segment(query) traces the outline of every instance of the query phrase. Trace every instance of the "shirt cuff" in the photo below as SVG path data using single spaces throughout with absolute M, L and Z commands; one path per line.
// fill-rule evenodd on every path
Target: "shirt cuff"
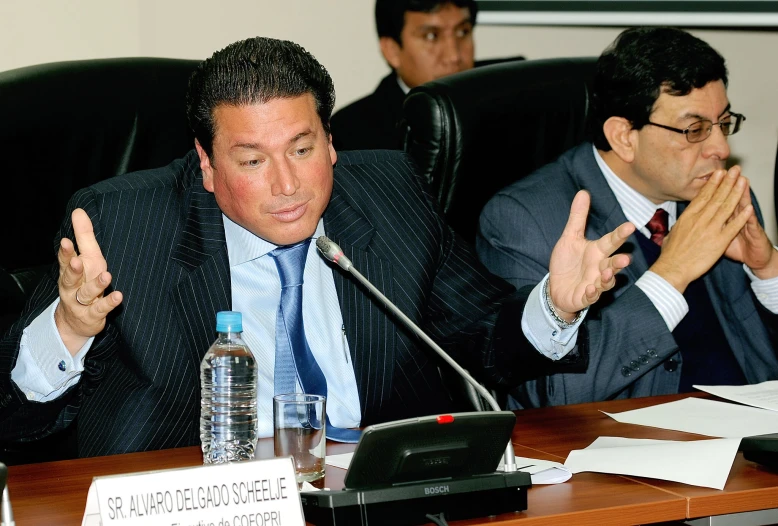
M 88 340 L 75 356 L 71 355 L 61 339 L 54 320 L 54 313 L 59 302 L 59 297 L 25 328 L 22 335 L 17 363 L 11 374 L 12 379 L 29 400 L 41 402 L 55 399 L 77 381 L 84 369 L 83 361 L 94 340 L 94 336 Z
M 585 317 L 588 309 L 584 309 L 575 324 L 567 328 L 561 328 L 555 321 L 549 309 L 543 296 L 543 288 L 549 277 L 548 273 L 539 284 L 532 290 L 526 304 L 522 317 L 521 324 L 524 334 L 533 346 L 542 354 L 548 358 L 555 361 L 564 357 L 575 348 L 578 329 Z
M 682 294 L 659 275 L 651 271 L 646 271 L 635 283 L 646 295 L 655 307 L 663 319 L 670 332 L 674 330 L 689 311 L 688 304 Z
M 751 287 L 758 301 L 768 310 L 774 314 L 778 314 L 778 277 L 763 280 L 757 277 L 748 266 L 743 265 L 744 270 L 751 281 Z

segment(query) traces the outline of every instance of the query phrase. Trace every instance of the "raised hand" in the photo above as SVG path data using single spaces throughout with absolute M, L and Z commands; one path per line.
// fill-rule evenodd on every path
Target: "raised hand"
M 615 285 L 615 274 L 628 265 L 631 257 L 626 254 L 618 254 L 611 257 L 612 253 L 619 248 L 634 231 L 635 227 L 630 223 L 624 223 L 613 231 L 596 240 L 590 241 L 585 238 L 585 228 L 590 202 L 589 194 L 582 190 L 577 193 L 572 203 L 569 218 L 562 235 L 552 251 L 549 267 L 549 294 L 558 314 L 568 321 L 572 320 L 577 312 L 597 301 L 601 293 L 610 289 Z
M 122 292 L 114 291 L 104 297 L 104 292 L 111 282 L 111 276 L 107 269 L 107 264 L 95 237 L 92 224 L 87 214 L 81 209 L 75 209 L 72 214 L 73 229 L 80 254 L 76 253 L 73 242 L 65 237 L 61 240 L 58 256 L 60 268 L 58 284 L 60 300 L 54 315 L 56 325 L 65 345 L 74 356 L 88 339 L 102 331 L 106 323 L 105 318 L 122 300 Z
M 739 168 L 734 168 L 727 171 L 717 169 L 680 216 L 668 236 L 664 239 L 661 254 L 650 270 L 661 276 L 680 292 L 684 292 L 689 283 L 697 279 L 710 269 L 728 249 L 735 238 L 754 214 L 750 199 L 746 202 L 743 196 L 748 194 L 748 182 L 740 173 Z M 733 247 L 731 251 L 736 258 L 744 255 L 735 253 L 740 251 Z

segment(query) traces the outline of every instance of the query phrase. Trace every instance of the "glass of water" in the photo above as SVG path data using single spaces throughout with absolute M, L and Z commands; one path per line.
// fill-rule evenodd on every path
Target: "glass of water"
M 326 431 L 326 396 L 298 393 L 275 395 L 273 401 L 274 425 L 274 453 L 276 457 L 293 457 L 296 478 L 299 486 L 304 481 L 311 483 L 318 481 L 323 482 L 325 461 Z

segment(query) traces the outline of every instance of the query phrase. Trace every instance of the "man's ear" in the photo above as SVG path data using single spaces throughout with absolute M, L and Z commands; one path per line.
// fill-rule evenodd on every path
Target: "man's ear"
M 335 149 L 334 148 L 332 135 L 331 132 L 328 136 L 328 148 L 331 160 L 333 166 L 336 164 L 337 160 L 337 153 Z
M 638 135 L 636 130 L 633 129 L 630 121 L 623 117 L 611 116 L 603 125 L 603 132 L 613 151 L 623 162 L 630 163 L 634 160 L 636 151 Z
M 213 193 L 214 186 L 213 185 L 213 169 L 209 157 L 197 139 L 195 139 L 195 147 L 200 161 L 200 165 L 203 175 L 203 187 L 209 192 Z
M 400 45 L 391 37 L 380 37 L 379 42 L 381 51 L 385 59 L 393 69 L 397 70 L 400 66 L 401 61 L 400 57 L 401 51 Z

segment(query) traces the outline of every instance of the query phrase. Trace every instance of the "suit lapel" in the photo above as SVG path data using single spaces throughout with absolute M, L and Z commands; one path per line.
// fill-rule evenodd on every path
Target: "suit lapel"
M 359 392 L 363 422 L 367 415 L 379 415 L 384 401 L 390 398 L 394 365 L 395 341 L 395 327 L 384 308 L 353 276 L 333 265 L 335 282 Z M 375 234 L 374 228 L 350 201 L 348 190 L 336 176 L 331 201 L 324 215 L 324 224 L 327 235 L 343 249 L 344 253 L 353 263 L 355 268 L 380 290 L 388 299 L 393 300 L 392 273 L 389 263 L 377 257 L 368 250 Z
M 187 168 L 197 172 L 189 189 L 191 200 L 182 234 L 172 258 L 189 271 L 174 289 L 176 309 L 182 332 L 192 352 L 199 360 L 212 342 L 214 317 L 216 312 L 230 309 L 232 303 L 229 264 L 221 212 L 212 195 L 202 188 L 202 178 L 198 167 L 193 165 Z M 363 417 L 379 414 L 384 402 L 390 398 L 395 354 L 395 327 L 384 307 L 349 274 L 334 266 L 333 273 L 356 378 Z M 368 251 L 376 231 L 350 199 L 348 189 L 336 178 L 330 203 L 324 215 L 325 232 L 334 242 L 338 243 L 358 270 L 391 300 L 393 300 L 391 265 Z
M 216 203 L 213 195 L 203 189 L 201 173 L 198 167 L 189 167 L 196 172 L 190 191 L 190 202 L 187 208 L 188 214 L 179 242 L 174 250 L 173 259 L 189 271 L 180 281 L 171 293 L 175 295 L 174 301 L 182 332 L 192 352 L 199 360 L 212 342 L 214 335 L 215 312 L 231 309 L 231 287 L 228 257 L 221 212 Z

